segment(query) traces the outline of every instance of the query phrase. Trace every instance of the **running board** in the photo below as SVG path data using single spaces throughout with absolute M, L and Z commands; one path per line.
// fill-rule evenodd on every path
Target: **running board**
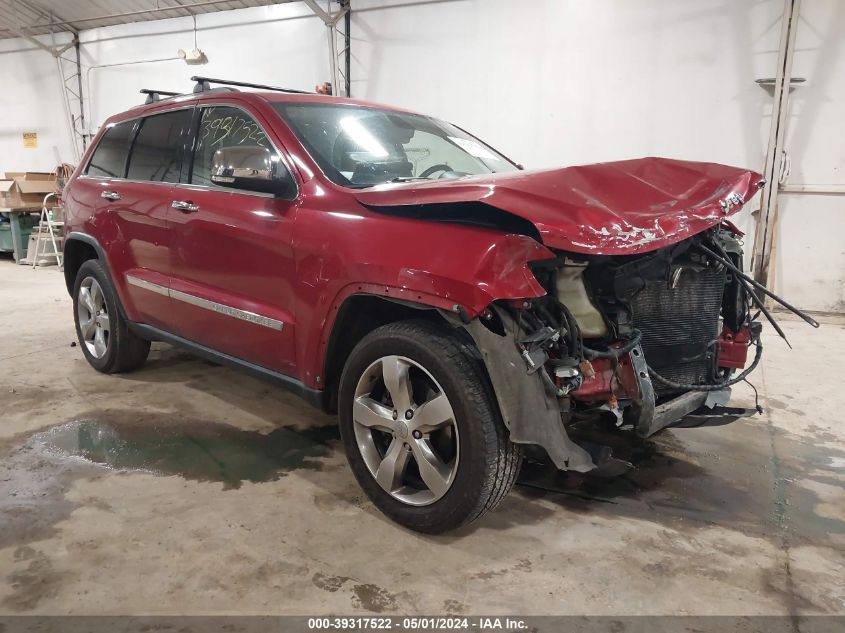
M 184 349 L 206 360 L 242 370 L 253 376 L 283 387 L 294 393 L 305 400 L 310 404 L 320 409 L 324 409 L 324 391 L 308 387 L 300 381 L 291 377 L 212 349 L 184 338 L 145 324 L 128 322 L 130 330 L 138 336 L 151 341 L 162 341 Z

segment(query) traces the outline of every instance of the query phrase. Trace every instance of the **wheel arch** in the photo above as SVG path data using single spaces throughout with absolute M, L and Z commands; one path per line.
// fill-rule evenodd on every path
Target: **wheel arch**
M 93 237 L 87 234 L 79 232 L 71 232 L 65 237 L 63 251 L 63 272 L 68 293 L 72 295 L 75 282 L 78 271 L 84 262 L 93 259 L 97 259 L 101 262 L 106 273 L 113 282 L 107 259 L 103 250 L 98 241 Z
M 421 318 L 444 324 L 448 323 L 436 306 L 366 293 L 357 293 L 346 297 L 337 309 L 337 314 L 331 326 L 331 331 L 328 336 L 323 365 L 323 408 L 329 413 L 336 413 L 339 381 L 347 359 L 354 348 L 365 336 L 380 326 L 401 321 Z

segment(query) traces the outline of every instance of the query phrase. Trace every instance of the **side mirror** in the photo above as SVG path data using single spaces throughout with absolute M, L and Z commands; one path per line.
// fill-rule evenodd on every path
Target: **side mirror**
M 220 186 L 285 196 L 293 194 L 295 187 L 292 176 L 276 153 L 267 148 L 258 146 L 232 147 L 220 148 L 213 154 L 210 181 Z

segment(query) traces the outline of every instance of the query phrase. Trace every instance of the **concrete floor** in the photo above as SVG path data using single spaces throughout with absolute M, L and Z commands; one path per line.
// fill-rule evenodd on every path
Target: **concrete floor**
M 22 267 L 0 258 L 1 403 L 0 444 L 0 613 L 83 614 L 346 613 L 453 614 L 845 614 L 845 431 L 841 422 L 845 401 L 838 363 L 845 355 L 845 321 L 828 317 L 820 331 L 783 316 L 784 327 L 795 348 L 791 352 L 768 328 L 763 366 L 754 377 L 766 414 L 729 427 L 667 432 L 650 442 L 622 442 L 616 449 L 639 467 L 615 481 L 550 475 L 532 469 L 496 512 L 457 534 L 427 538 L 401 529 L 383 518 L 359 491 L 341 453 L 332 420 L 279 389 L 157 343 L 145 369 L 124 376 L 103 376 L 89 368 L 75 342 L 70 300 L 57 270 Z M 752 404 L 750 389 L 736 389 L 738 400 Z

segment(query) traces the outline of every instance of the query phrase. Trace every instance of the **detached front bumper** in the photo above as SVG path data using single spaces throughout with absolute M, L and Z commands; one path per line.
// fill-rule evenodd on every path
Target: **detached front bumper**
M 638 435 L 644 438 L 649 437 L 665 428 L 689 428 L 725 425 L 757 413 L 757 409 L 733 407 L 727 406 L 732 392 L 729 387 L 715 391 L 689 391 L 660 404 L 655 403 L 656 397 L 641 347 L 637 346 L 630 355 L 637 379 L 641 399 L 632 408 L 633 419 L 630 419 Z
M 688 392 L 654 407 L 654 412 L 650 419 L 639 418 L 636 423 L 637 434 L 643 437 L 648 437 L 665 428 L 693 428 L 707 426 L 719 426 L 728 424 L 742 418 L 749 417 L 757 413 L 757 409 L 726 406 L 731 394 L 730 387 L 722 390 L 709 392 Z
M 517 346 L 510 339 L 519 327 L 505 312 L 497 311 L 506 334 L 495 333 L 475 318 L 466 324 L 450 313 L 440 312 L 455 328 L 463 328 L 474 341 L 488 373 L 503 420 L 509 431 L 511 442 L 542 447 L 558 469 L 585 472 L 593 470 L 609 458 L 609 453 L 597 452 L 573 440 L 567 432 L 558 398 L 543 381 L 539 371 L 530 371 Z M 648 437 L 666 427 L 693 427 L 726 424 L 755 413 L 756 409 L 741 409 L 726 406 L 730 396 L 730 388 L 712 392 L 688 392 L 658 405 L 642 349 L 638 344 L 629 352 L 631 383 L 631 404 L 625 408 L 625 422 L 632 424 L 638 436 Z

